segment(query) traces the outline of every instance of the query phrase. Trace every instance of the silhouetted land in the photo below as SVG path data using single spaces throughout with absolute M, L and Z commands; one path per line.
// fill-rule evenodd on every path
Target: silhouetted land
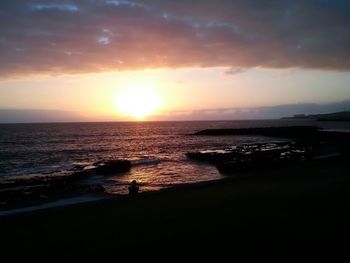
M 190 258 L 217 260 L 227 258 L 231 263 L 239 259 L 253 259 L 261 261 L 267 258 L 283 262 L 289 261 L 298 262 L 302 261 L 313 262 L 334 261 L 348 255 L 350 229 L 349 225 L 350 217 L 350 166 L 347 157 L 318 160 L 288 168 L 279 168 L 268 171 L 250 172 L 240 179 L 230 178 L 223 180 L 179 187 L 162 191 L 118 198 L 75 206 L 50 209 L 28 214 L 0 218 L 1 248 L 1 258 L 8 258 L 38 259 L 46 255 L 49 261 L 62 259 L 102 259 L 109 256 L 117 262 L 122 258 L 133 260 L 159 259 L 165 262 L 176 258 L 186 261 Z
M 290 126 L 285 127 L 275 127 L 253 128 L 249 128 L 227 129 L 208 129 L 199 131 L 194 134 L 195 135 L 221 136 L 226 135 L 260 135 L 274 137 L 283 137 L 290 138 L 303 137 L 307 137 L 311 136 L 315 134 L 319 131 L 319 127 L 307 126 Z
M 310 119 L 320 121 L 350 121 L 350 111 L 343 111 L 341 112 L 330 113 L 324 114 L 314 114 L 310 115 L 300 114 L 295 115 L 292 117 L 286 117 L 282 119 Z
M 320 140 L 346 143 L 350 142 L 350 132 L 329 131 L 325 131 L 317 127 L 311 126 L 287 126 L 285 127 L 275 127 L 255 128 L 221 129 L 207 129 L 199 131 L 193 134 L 196 136 L 200 135 L 207 136 L 220 136 L 243 135 L 262 135 L 260 136 L 287 138 L 308 141 L 322 141 Z
M 262 136 L 286 138 L 288 140 L 284 142 L 273 142 L 245 144 L 229 148 L 225 148 L 208 151 L 187 152 L 186 156 L 190 159 L 197 161 L 206 162 L 215 165 L 222 174 L 229 175 L 236 175 L 236 172 L 250 170 L 264 170 L 283 166 L 286 167 L 310 161 L 314 159 L 323 159 L 328 157 L 342 154 L 349 155 L 350 149 L 350 132 L 329 131 L 325 131 L 319 128 L 310 126 L 291 126 L 289 127 L 246 128 L 242 129 L 208 129 L 197 132 L 193 135 L 200 136 L 216 136 L 239 135 L 258 135 Z

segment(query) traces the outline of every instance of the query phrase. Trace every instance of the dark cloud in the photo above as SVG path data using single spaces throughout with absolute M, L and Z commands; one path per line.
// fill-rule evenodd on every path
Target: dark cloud
M 350 70 L 350 2 L 346 0 L 240 0 L 233 1 L 213 0 L 174 1 L 170 0 L 132 0 L 40 1 L 2 0 L 0 4 L 0 76 L 28 73 L 70 73 L 166 67 L 209 67 L 222 66 L 231 68 L 268 67 L 276 68 L 297 67 L 338 70 Z

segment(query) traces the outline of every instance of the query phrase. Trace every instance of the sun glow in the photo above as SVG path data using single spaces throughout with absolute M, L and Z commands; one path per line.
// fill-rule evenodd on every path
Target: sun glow
M 154 113 L 158 109 L 160 108 L 161 104 L 161 99 L 159 95 L 154 88 L 151 87 L 138 85 L 139 86 L 129 86 L 123 89 L 117 96 L 118 97 L 117 102 L 118 111 L 127 116 L 127 117 L 131 117 L 137 119 L 142 119 Z

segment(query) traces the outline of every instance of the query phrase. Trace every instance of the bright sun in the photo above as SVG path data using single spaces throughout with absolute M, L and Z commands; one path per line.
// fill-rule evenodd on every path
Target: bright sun
M 122 90 L 118 97 L 117 102 L 118 110 L 122 113 L 132 118 L 141 119 L 155 112 L 159 108 L 161 104 L 161 100 L 159 95 L 156 90 L 150 87 L 142 86 L 136 86 L 134 87 L 128 87 Z

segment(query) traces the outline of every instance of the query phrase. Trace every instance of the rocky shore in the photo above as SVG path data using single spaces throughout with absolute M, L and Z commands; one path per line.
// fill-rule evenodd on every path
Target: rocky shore
M 211 163 L 217 167 L 220 172 L 227 175 L 236 173 L 240 171 L 249 170 L 256 170 L 273 168 L 277 167 L 293 165 L 309 161 L 314 157 L 314 146 L 306 143 L 288 142 L 270 142 L 268 143 L 260 143 L 244 144 L 236 147 L 223 149 L 223 150 L 196 152 L 190 152 L 186 154 L 189 159 Z
M 307 126 L 292 126 L 290 127 L 278 127 L 256 128 L 234 129 L 208 129 L 197 132 L 193 135 L 200 136 L 217 136 L 240 135 L 259 135 L 263 136 L 288 139 L 288 142 L 280 142 L 258 143 L 245 144 L 233 147 L 228 147 L 221 149 L 215 149 L 211 151 L 188 152 L 186 155 L 189 159 L 209 163 L 215 165 L 220 172 L 225 175 L 234 175 L 241 171 L 258 170 L 262 170 L 280 167 L 285 167 L 311 161 L 315 158 L 325 158 L 337 155 L 348 156 L 350 147 L 350 133 L 324 131 L 317 127 Z
M 320 128 L 312 126 L 287 126 L 285 127 L 275 127 L 255 128 L 251 128 L 229 129 L 207 129 L 196 132 L 194 135 L 220 136 L 229 135 L 259 135 L 271 137 L 295 138 L 303 138 L 312 136 L 316 134 L 320 131 Z
M 103 193 L 105 190 L 102 185 L 90 182 L 88 179 L 95 175 L 107 175 L 125 172 L 131 169 L 131 162 L 127 160 L 109 160 L 94 163 L 92 167 L 88 167 L 78 166 L 68 171 L 54 173 L 34 176 L 11 177 L 4 179 L 0 182 L 0 209 L 7 209 L 13 207 L 30 205 L 48 201 L 55 200 L 66 197 L 76 196 L 84 194 L 99 193 Z
M 316 158 L 331 157 L 335 155 L 349 156 L 350 152 L 349 141 L 349 133 L 333 132 L 324 131 L 316 127 L 302 126 L 277 127 L 242 129 L 227 129 L 205 130 L 197 132 L 194 136 L 255 135 L 262 135 L 277 138 L 284 138 L 288 141 L 278 142 L 245 144 L 241 145 L 208 151 L 188 152 L 186 155 L 188 159 L 202 162 L 206 162 L 216 166 L 219 172 L 225 175 L 236 175 L 240 172 L 266 170 L 281 167 L 288 167 L 312 161 Z M 103 176 L 113 175 L 129 171 L 133 166 L 148 163 L 156 163 L 160 161 L 155 159 L 137 160 L 130 161 L 117 159 L 97 162 L 87 167 L 77 166 L 70 170 L 32 176 L 20 176 L 4 178 L 0 181 L 0 211 L 15 207 L 32 205 L 57 200 L 63 198 L 87 194 L 104 193 L 105 190 L 101 184 L 89 179 L 95 176 Z

